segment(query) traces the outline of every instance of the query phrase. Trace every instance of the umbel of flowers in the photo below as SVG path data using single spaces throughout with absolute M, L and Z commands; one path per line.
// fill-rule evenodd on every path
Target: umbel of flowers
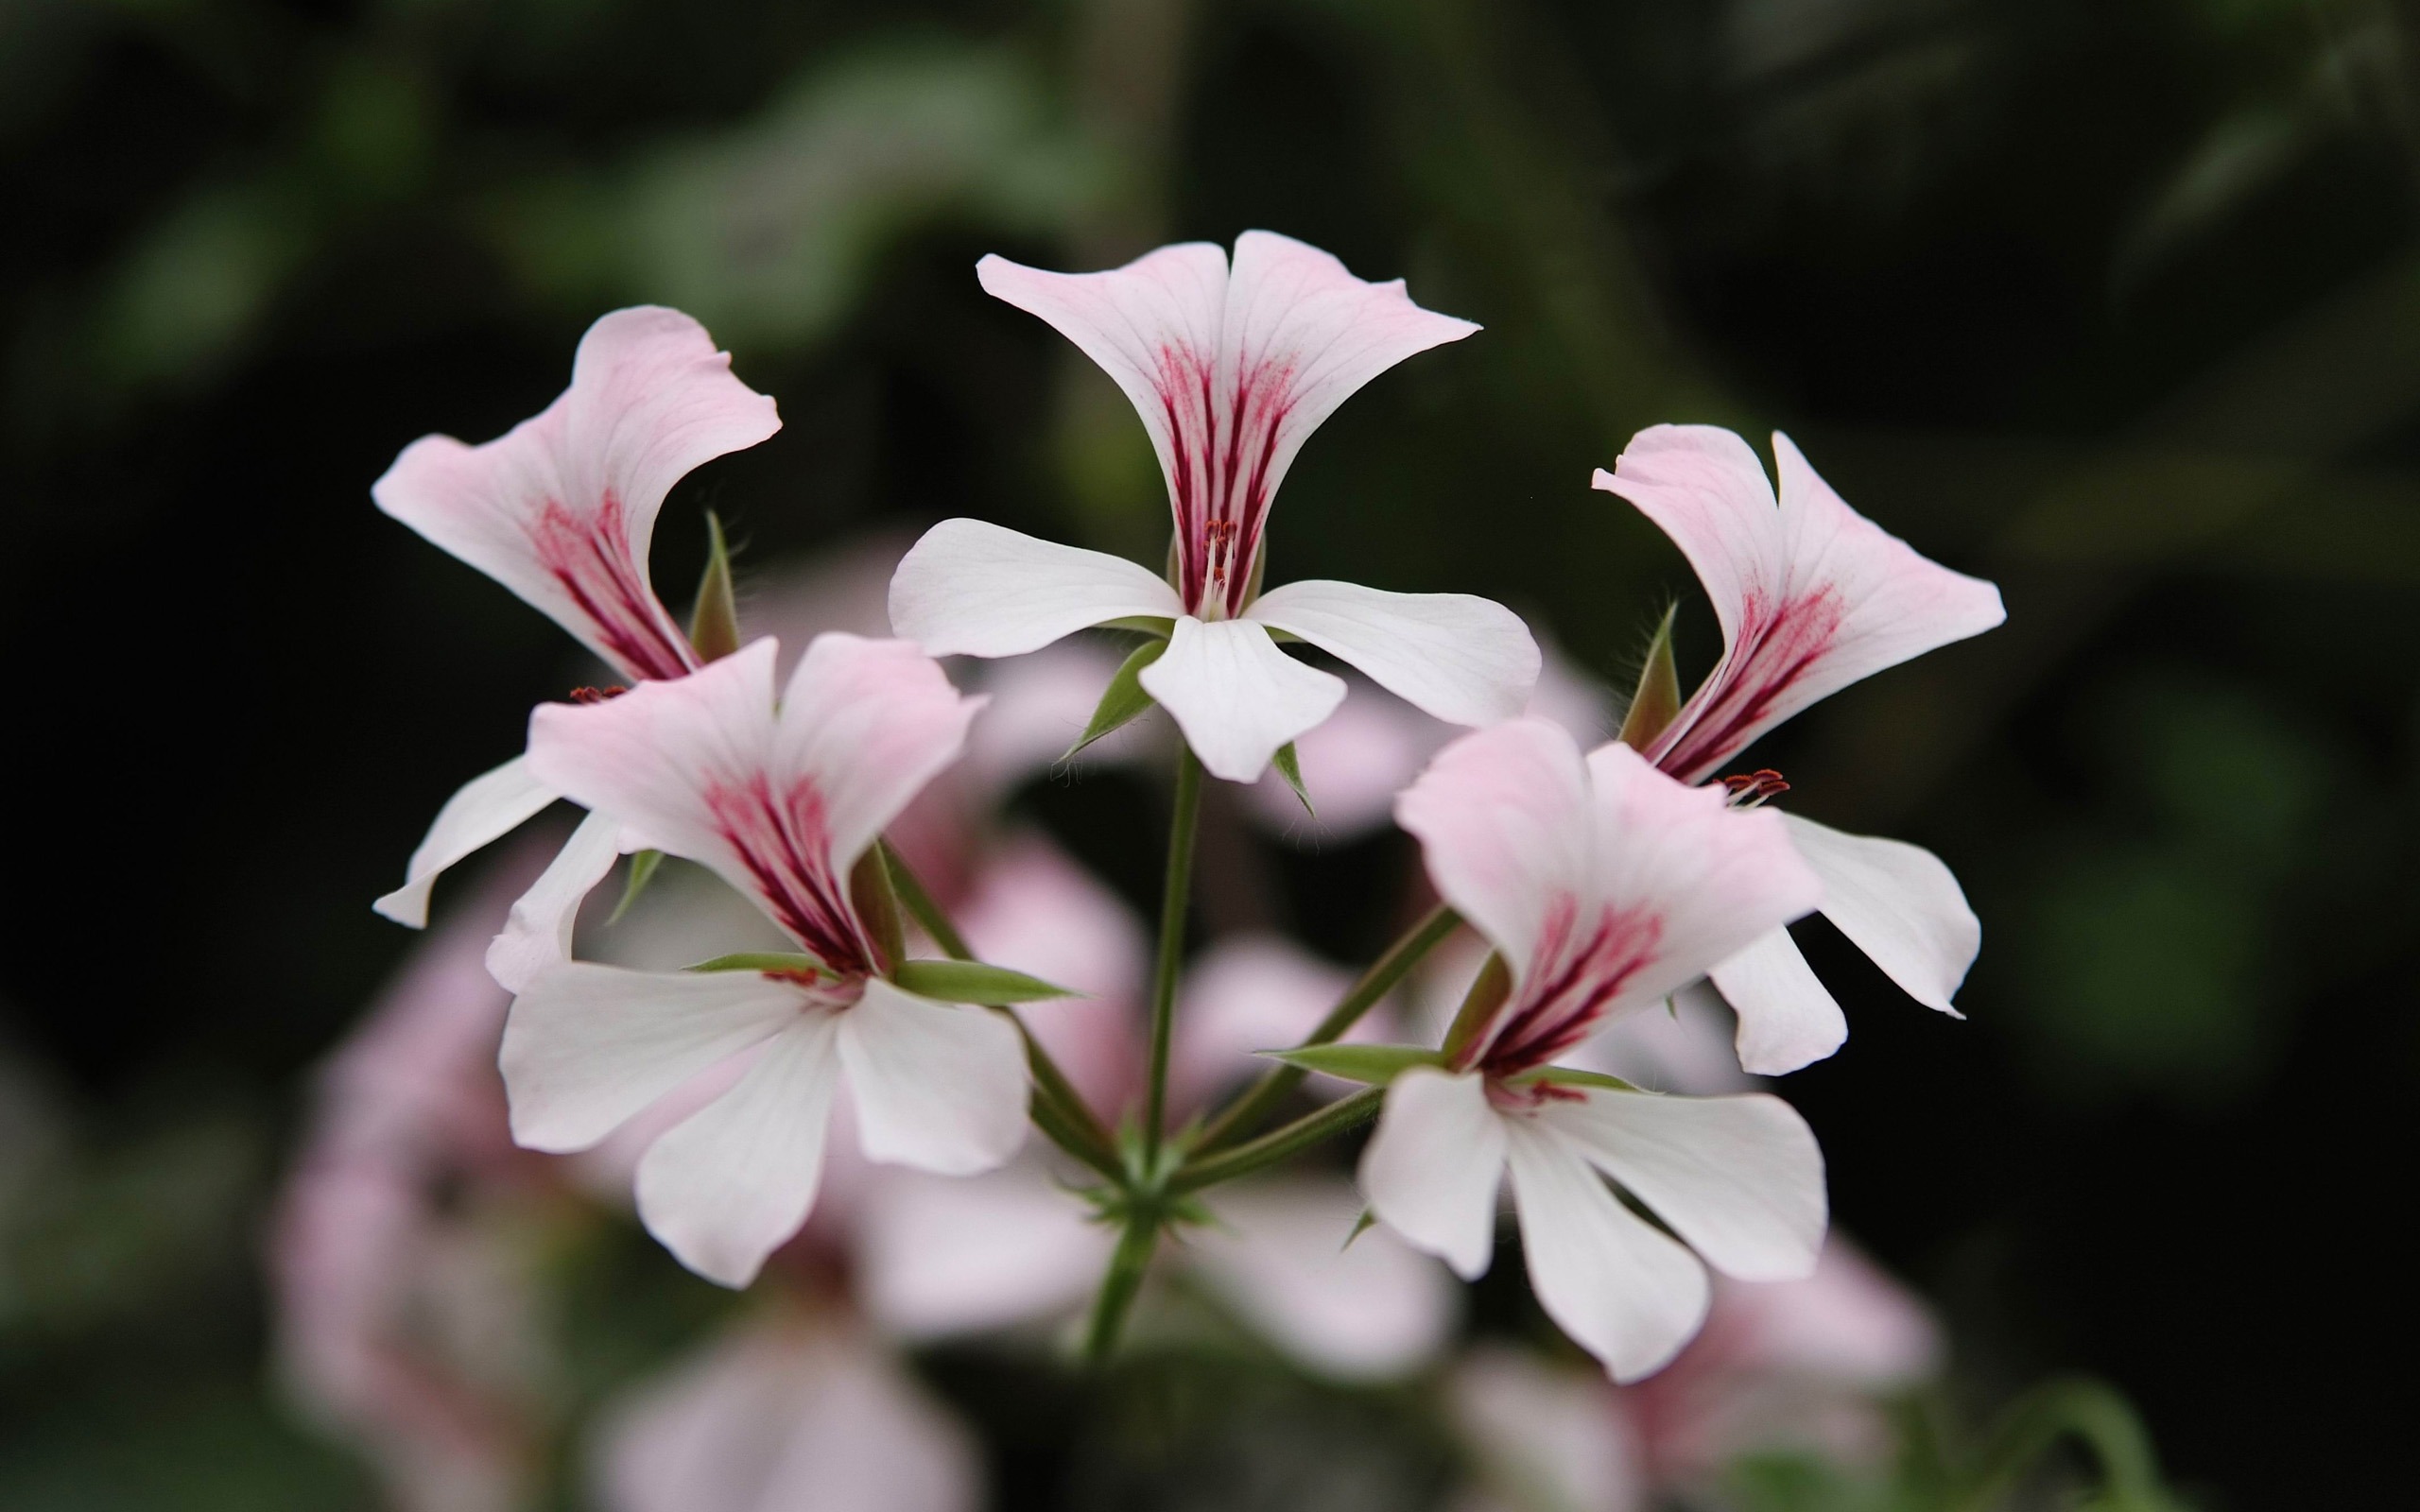
M 515 1141 L 549 1152 L 635 1141 L 638 1214 L 686 1266 L 738 1288 L 809 1219 L 836 1138 L 874 1162 L 965 1178 L 1004 1165 L 1034 1129 L 1087 1183 L 1066 1196 L 1113 1230 L 1085 1339 L 1095 1357 L 1113 1350 L 1156 1248 L 1207 1213 L 1200 1194 L 1377 1120 L 1358 1166 L 1365 1216 L 1471 1278 L 1490 1267 L 1508 1174 L 1524 1264 L 1545 1312 L 1620 1381 L 1653 1373 L 1688 1341 L 1708 1311 L 1707 1266 L 1752 1283 L 1809 1276 L 1827 1229 L 1823 1161 L 1808 1125 L 1775 1095 L 1662 1095 L 1570 1063 L 1605 1028 L 1706 980 L 1737 1009 L 1740 1065 L 1776 1074 L 1834 1052 L 1846 1033 L 1839 1009 L 1789 941 L 1788 923 L 1820 909 L 1919 1002 L 1948 1013 L 1980 934 L 1946 868 L 1910 845 L 1843 834 L 1769 808 L 1777 774 L 1724 775 L 1759 734 L 1832 690 L 2000 620 L 1996 591 L 1929 562 L 1851 510 L 1777 435 L 1775 485 L 1740 438 L 1710 427 L 1653 427 L 1596 479 L 1669 533 L 1699 575 L 1724 633 L 1722 660 L 1685 699 L 1660 635 L 1618 740 L 1591 750 L 1528 709 L 1542 660 L 1521 619 L 1489 599 L 1312 580 L 1267 587 L 1274 497 L 1296 454 L 1329 413 L 1396 363 L 1477 332 L 1295 240 L 1253 231 L 1234 246 L 1177 245 L 1104 273 L 1053 274 L 986 257 L 981 284 L 1073 339 L 1132 399 L 1164 469 L 1173 530 L 1165 571 L 962 518 L 938 524 L 901 559 L 888 594 L 893 640 L 825 632 L 800 648 L 741 639 L 720 542 L 686 624 L 657 596 L 647 567 L 653 523 L 669 488 L 704 460 L 763 441 L 779 422 L 693 319 L 664 308 L 608 314 L 580 341 L 570 388 L 541 415 L 483 446 L 431 436 L 410 445 L 372 490 L 380 507 L 547 613 L 607 664 L 614 684 L 533 712 L 526 749 L 450 799 L 380 911 L 417 927 L 439 873 L 562 798 L 588 815 L 488 948 L 487 967 L 513 999 L 498 1048 Z M 885 833 L 962 753 L 986 701 L 957 691 L 936 656 L 1016 657 L 1092 627 L 1137 638 L 1075 740 L 1088 743 L 1159 706 L 1181 732 L 1155 968 L 1125 1108 L 1096 1107 L 1020 1010 L 1067 994 L 1046 980 L 982 962 Z M 1463 733 L 1395 799 L 1440 902 L 1239 1094 L 1172 1127 L 1170 1069 L 1201 778 L 1253 782 L 1273 765 L 1301 788 L 1292 744 L 1337 711 L 1346 685 L 1291 647 L 1322 651 Z M 752 904 L 786 948 L 704 950 L 686 971 L 635 971 L 574 956 L 579 906 L 627 854 L 634 890 L 665 854 L 695 862 Z M 1441 941 L 1467 929 L 1485 948 L 1461 1011 L 1438 1044 L 1345 1040 Z M 1362 1086 L 1284 1122 L 1309 1074 Z

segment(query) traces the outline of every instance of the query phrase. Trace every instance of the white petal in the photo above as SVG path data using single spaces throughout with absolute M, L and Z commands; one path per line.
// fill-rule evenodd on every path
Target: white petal
M 1569 734 L 1544 719 L 1524 718 L 1468 734 L 1447 746 L 1396 802 L 1397 821 L 1422 843 L 1426 871 L 1440 894 L 1502 953 L 1517 972 L 1529 968 L 1550 909 L 1587 885 L 1591 806 L 1586 768 Z
M 557 1152 L 585 1148 L 695 1074 L 768 1038 L 800 1014 L 804 998 L 798 988 L 749 971 L 654 973 L 571 961 L 537 974 L 515 1001 L 507 1022 L 499 1060 L 510 1097 L 514 1140 L 527 1147 Z
M 1114 1238 L 1039 1160 L 1027 1160 L 972 1177 L 938 1177 L 908 1170 L 885 1170 L 869 1194 L 856 1232 L 857 1281 L 866 1310 L 882 1328 L 918 1341 L 1062 1315 L 1077 1308 L 1099 1282 Z
M 1536 1117 L 1634 1194 L 1720 1271 L 1746 1280 L 1784 1280 L 1812 1273 L 1824 1234 L 1827 1211 L 1822 1156 L 1812 1132 L 1792 1108 L 1767 1093 L 1703 1099 L 1590 1089 L 1580 1101 L 1549 1103 Z
M 527 821 L 554 801 L 558 794 L 535 777 L 525 757 L 517 757 L 466 783 L 448 799 L 407 863 L 406 885 L 375 901 L 373 910 L 393 921 L 414 928 L 424 927 L 434 882 L 440 873 Z
M 1930 1008 L 1962 1018 L 1951 1002 L 1979 949 L 1980 925 L 1948 868 L 1923 848 L 1884 838 L 1850 835 L 1790 815 L 1784 815 L 1793 842 L 1825 885 L 1823 914 L 1910 995 Z
M 1338 581 L 1305 580 L 1281 586 L 1251 605 L 1247 617 L 1292 633 L 1359 669 L 1392 693 L 1441 720 L 1468 727 L 1491 724 L 1521 713 L 1540 675 L 1541 654 L 1527 627 L 1509 609 L 1482 597 L 1452 593 L 1401 594 Z
M 1480 1343 L 1453 1367 L 1446 1381 L 1448 1405 L 1464 1446 L 1478 1466 L 1490 1494 L 1453 1503 L 1460 1512 L 1644 1512 L 1652 1504 L 1632 1413 L 1600 1373 L 1549 1363 L 1533 1350 Z
M 1141 684 L 1174 718 L 1206 770 L 1230 782 L 1251 782 L 1268 766 L 1277 748 L 1322 722 L 1344 697 L 1343 679 L 1298 662 L 1278 649 L 1262 626 L 1247 621 L 1203 622 L 1187 616 L 1178 620 L 1167 652 L 1140 674 Z
M 733 1089 L 659 1139 L 640 1161 L 635 1187 L 639 1212 L 647 1228 L 686 1266 L 709 1280 L 738 1289 L 752 1280 L 767 1256 L 799 1229 L 815 1202 L 838 1071 L 834 1015 L 819 1012 L 801 1017 L 770 1040 Z
M 1186 1244 L 1206 1280 L 1280 1348 L 1320 1371 L 1342 1379 L 1383 1379 L 1414 1370 L 1437 1352 L 1460 1317 L 1460 1292 L 1444 1269 L 1380 1227 L 1351 1240 L 1360 1206 L 1351 1187 L 1340 1181 L 1292 1177 L 1244 1182 L 1219 1189 L 1206 1200 L 1219 1223 L 1192 1232 Z
M 1709 977 L 1737 1017 L 1736 1046 L 1742 1069 L 1756 1075 L 1781 1075 L 1834 1054 L 1844 1041 L 1848 1032 L 1843 1012 L 1806 962 L 1786 929 L 1776 929 L 1709 971 Z
M 521 992 L 541 971 L 571 960 L 574 928 L 581 902 L 612 868 L 620 852 L 620 824 L 609 816 L 592 813 L 585 817 L 555 859 L 512 907 L 502 931 L 495 936 L 486 954 L 486 965 L 493 978 L 510 991 Z
M 1183 612 L 1174 590 L 1159 576 L 1123 558 L 1047 541 L 974 519 L 957 518 L 934 525 L 903 558 L 890 583 L 890 613 L 892 629 L 934 655 L 1010 656 L 1033 651 L 1080 629 L 1128 616 L 1172 618 Z
M 783 792 L 804 780 L 818 795 L 831 869 L 841 876 L 922 789 L 962 752 L 968 728 L 984 700 L 960 696 L 936 662 L 905 640 L 873 640 L 829 631 L 811 642 L 784 692 L 771 773 Z
M 1626 1210 L 1573 1146 L 1549 1128 L 1526 1119 L 1506 1121 L 1509 1156 L 1528 1271 L 1540 1305 L 1573 1340 L 1600 1361 L 1617 1383 L 1636 1382 L 1660 1368 L 1695 1334 L 1708 1309 L 1710 1289 L 1705 1271 L 1689 1251 Z
M 1314 955 L 1282 936 L 1253 934 L 1227 936 L 1201 954 L 1187 971 L 1180 990 L 1170 1064 L 1170 1099 L 1179 1110 L 1205 1106 L 1216 1093 L 1269 1068 L 1255 1052 L 1298 1044 L 1353 985 L 1352 974 Z M 1346 1085 L 1319 1076 L 1313 1086 L 1330 1094 Z M 1348 1038 L 1370 1039 L 1366 1018 Z
M 868 1159 L 959 1177 L 991 1169 L 1004 1163 L 1024 1141 L 1027 1113 L 1027 1081 L 1022 1039 L 1007 1019 L 985 1008 L 931 1003 L 876 979 L 868 982 L 862 999 L 839 1015 L 839 1053 L 856 1108 L 861 1144 Z
M 1488 1103 L 1483 1080 L 1477 1075 L 1456 1075 L 1423 1068 L 1403 1074 L 1389 1087 L 1378 1128 L 1360 1160 L 1359 1183 L 1377 1216 L 1418 1248 L 1440 1257 L 1467 1280 L 1487 1271 L 1494 1246 L 1496 1193 L 1505 1161 L 1504 1125 Z

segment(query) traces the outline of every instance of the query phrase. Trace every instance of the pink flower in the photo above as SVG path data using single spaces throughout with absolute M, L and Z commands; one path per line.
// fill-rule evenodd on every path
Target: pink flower
M 776 709 L 773 641 L 762 640 L 679 681 L 647 683 L 599 705 L 544 705 L 532 717 L 528 764 L 541 781 L 619 825 L 636 843 L 700 863 L 747 896 L 805 954 L 799 968 L 648 972 L 568 960 L 542 968 L 520 987 L 500 1054 L 518 1143 L 552 1152 L 587 1148 L 700 1073 L 742 1055 L 753 1057 L 730 1089 L 652 1143 L 637 1167 L 637 1200 L 642 1220 L 688 1266 L 726 1285 L 746 1285 L 769 1253 L 803 1224 L 816 1198 L 832 1099 L 845 1077 L 866 1157 L 957 1176 L 999 1166 L 1025 1136 L 1026 1087 L 1020 1037 L 996 1014 L 922 999 L 896 987 L 848 891 L 852 868 L 923 786 L 959 755 L 979 700 L 960 697 L 936 664 L 908 644 L 829 633 L 809 645 Z
M 1124 558 L 1047 542 L 971 519 L 943 521 L 908 554 L 890 589 L 892 627 L 934 653 L 1001 657 L 1031 651 L 1089 627 L 1125 622 L 1165 630 L 1167 650 L 1140 675 L 1144 689 L 1168 711 L 1209 772 L 1232 782 L 1253 782 L 1281 747 L 1324 721 L 1345 695 L 1341 679 L 1285 656 L 1270 632 L 1290 634 L 1347 662 L 1396 695 L 1448 723 L 1477 726 L 1517 713 L 1538 671 L 1538 652 L 1518 618 L 1497 604 L 1464 594 L 1397 594 L 1339 582 L 1305 581 L 1260 593 L 1265 526 L 1277 487 L 1307 435 L 1361 386 L 1406 357 L 1478 329 L 1413 305 L 1401 284 L 1361 282 L 1327 253 L 1271 232 L 1249 232 L 1237 240 L 1234 259 L 1208 243 L 1166 247 L 1118 270 L 1076 275 L 1044 272 L 988 256 L 977 267 L 986 290 L 1051 322 L 1105 369 L 1133 401 L 1164 466 L 1175 524 L 1171 581 Z
M 1610 473 L 1599 469 L 1593 486 L 1627 498 L 1677 542 L 1705 587 L 1725 637 L 1722 660 L 1645 752 L 1662 769 L 1685 782 L 1705 782 L 1772 727 L 1834 691 L 1922 653 L 1996 627 L 2006 616 L 1995 586 L 1936 565 L 1849 507 L 1781 433 L 1772 437 L 1780 484 L 1777 496 L 1754 451 L 1737 435 L 1716 427 L 1661 425 L 1638 433 Z M 1823 913 L 1915 1000 L 1954 1017 L 1952 999 L 1979 948 L 1980 928 L 1949 869 L 1928 852 L 1902 842 L 1846 834 L 1790 816 L 1791 839 L 1825 885 Z M 1712 979 L 1739 1015 L 1738 1050 L 1746 1070 L 1776 1075 L 1833 1053 L 1846 1037 L 1845 1019 L 1783 929 L 1714 967 Z
M 1777 816 L 1731 809 L 1720 793 L 1681 786 L 1617 744 L 1582 756 L 1569 735 L 1545 719 L 1520 719 L 1466 736 L 1446 748 L 1398 802 L 1398 821 L 1420 840 L 1435 887 L 1495 948 L 1509 971 L 1509 990 L 1435 1066 L 1416 1066 L 1394 1078 L 1360 1171 L 1377 1217 L 1470 1279 L 1490 1264 L 1498 1183 L 1509 1164 L 1531 1285 L 1547 1314 L 1622 1381 L 1658 1369 L 1695 1332 L 1707 1309 L 1708 1280 L 1692 1249 L 1727 1274 L 1764 1280 L 1806 1274 L 1826 1226 L 1821 1159 L 1811 1133 L 1789 1106 L 1770 1096 L 1668 1098 L 1552 1065 L 1608 1022 L 1662 998 L 1821 900 L 1820 884 L 1794 852 Z M 1616 1180 L 1686 1243 L 1675 1242 L 1617 1201 L 1599 1174 Z
M 740 384 L 701 326 L 677 310 L 640 306 L 611 313 L 594 323 L 578 346 L 571 387 L 543 413 L 476 448 L 444 436 L 426 436 L 406 448 L 371 490 L 378 507 L 496 580 L 557 622 L 630 681 L 680 678 L 700 664 L 687 638 L 656 596 L 648 577 L 648 547 L 657 513 L 672 485 L 705 461 L 765 440 L 780 427 L 773 402 Z M 557 797 L 518 758 L 469 782 L 448 801 L 409 862 L 406 885 L 377 901 L 379 913 L 412 927 L 424 925 L 433 882 L 441 871 L 528 819 Z

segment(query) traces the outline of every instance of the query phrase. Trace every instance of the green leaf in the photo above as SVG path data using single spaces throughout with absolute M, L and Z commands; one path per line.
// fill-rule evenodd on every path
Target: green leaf
M 648 885 L 664 858 L 664 852 L 654 850 L 646 850 L 631 853 L 623 893 L 608 920 L 609 924 L 618 922 L 627 913 Z
M 1444 1052 L 1426 1047 L 1409 1045 L 1325 1044 L 1285 1050 L 1264 1051 L 1259 1054 L 1296 1067 L 1364 1084 L 1386 1085 L 1406 1070 L 1418 1066 L 1435 1066 L 1444 1064 Z
M 904 990 L 942 1002 L 996 1006 L 1050 999 L 1079 997 L 1085 995 L 1014 971 L 973 961 L 913 959 L 901 962 L 891 978 Z
M 691 971 L 750 971 L 767 972 L 824 974 L 823 965 L 811 955 L 789 953 L 742 952 L 718 956 L 685 968 Z
M 1138 646 L 1119 667 L 1105 691 L 1088 725 L 1075 744 L 1061 757 L 1062 761 L 1071 758 L 1090 744 L 1126 725 L 1150 708 L 1153 701 L 1138 681 L 1140 673 L 1159 659 L 1168 644 L 1165 640 L 1150 640 Z
M 1512 1080 L 1516 1082 L 1539 1082 L 1644 1094 L 1644 1090 L 1622 1079 L 1599 1073 L 1566 1067 L 1549 1066 Z
M 709 556 L 697 595 L 688 632 L 693 647 L 703 662 L 711 662 L 735 651 L 741 644 L 735 589 L 726 538 L 717 516 L 710 509 L 706 515 L 710 538 Z
M 1672 648 L 1672 631 L 1678 602 L 1667 609 L 1650 644 L 1638 682 L 1617 737 L 1621 743 L 1640 750 L 1668 728 L 1682 708 Z
M 1297 751 L 1293 742 L 1288 742 L 1275 752 L 1272 764 L 1286 780 L 1308 815 L 1316 818 L 1316 812 L 1308 797 L 1301 775 Z

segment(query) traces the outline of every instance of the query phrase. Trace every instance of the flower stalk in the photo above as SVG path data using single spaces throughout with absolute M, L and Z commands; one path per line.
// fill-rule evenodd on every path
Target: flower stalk
M 1151 1012 L 1146 1107 L 1141 1133 L 1144 1170 L 1156 1169 L 1163 1139 L 1176 991 L 1182 966 L 1203 765 L 1188 747 L 1180 752 L 1159 929 Z
M 1248 1143 L 1188 1162 L 1170 1178 L 1169 1192 L 1181 1195 L 1241 1177 L 1288 1159 L 1377 1115 L 1386 1091 L 1374 1085 Z

